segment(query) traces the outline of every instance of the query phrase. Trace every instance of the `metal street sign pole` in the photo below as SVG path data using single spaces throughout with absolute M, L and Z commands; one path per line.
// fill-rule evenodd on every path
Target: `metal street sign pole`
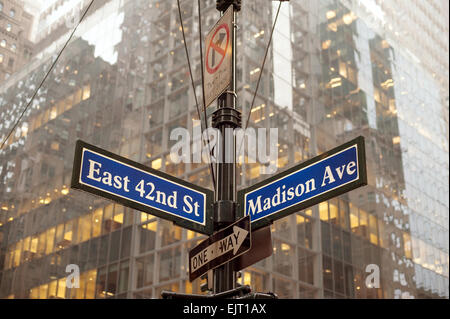
M 230 28 L 232 40 L 232 62 L 231 68 L 232 76 L 230 89 L 221 95 L 218 99 L 218 108 L 213 115 L 213 126 L 219 130 L 223 138 L 223 144 L 219 145 L 218 156 L 215 202 L 214 205 L 214 231 L 218 231 L 223 228 L 233 223 L 236 219 L 236 183 L 235 144 L 234 135 L 228 136 L 226 132 L 241 126 L 241 115 L 236 109 L 236 78 L 235 74 L 236 70 L 236 15 L 240 8 L 240 0 L 232 1 L 217 1 L 217 9 L 225 13 L 227 9 L 233 10 L 232 28 Z M 236 273 L 234 272 L 233 259 L 231 261 L 213 270 L 213 275 L 214 279 L 213 290 L 214 294 L 234 289 L 236 285 Z M 226 158 L 232 158 L 232 163 L 226 163 Z

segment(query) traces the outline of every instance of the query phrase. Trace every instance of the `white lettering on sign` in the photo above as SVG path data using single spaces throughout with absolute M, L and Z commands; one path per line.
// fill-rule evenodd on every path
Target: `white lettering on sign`
M 295 186 L 290 187 L 286 189 L 286 184 L 276 188 L 275 193 L 269 196 L 264 197 L 262 195 L 257 196 L 256 199 L 247 199 L 247 210 L 246 215 L 250 215 L 253 216 L 264 212 L 290 201 L 298 201 L 299 198 L 311 192 L 316 190 L 316 181 L 314 177 L 304 182 L 299 183 Z M 353 175 L 357 172 L 356 167 L 356 162 L 351 160 L 348 164 L 336 167 L 333 170 L 329 165 L 325 167 L 322 180 L 320 187 L 324 187 L 340 181 L 348 175 L 349 176 Z
M 102 164 L 90 159 L 89 160 L 89 166 L 87 178 L 97 182 L 100 182 L 107 186 L 113 187 L 119 190 L 123 189 L 126 192 L 130 192 L 129 186 L 130 184 L 130 178 L 127 176 L 113 175 L 112 173 L 102 169 Z M 176 209 L 178 208 L 178 191 L 172 191 L 172 193 L 167 194 L 164 192 L 156 189 L 154 183 L 150 182 L 145 182 L 144 180 L 140 180 L 134 188 L 141 198 Z M 201 205 L 189 195 L 185 195 L 182 199 L 182 211 L 187 214 L 193 214 L 198 217 L 200 214 L 199 209 Z
M 235 255 L 241 246 L 247 236 L 249 232 L 248 231 L 237 226 L 233 226 L 233 233 L 220 240 L 215 242 L 207 247 L 191 258 L 190 262 L 191 264 L 191 272 L 194 272 L 200 268 L 216 258 L 221 256 L 233 250 L 233 255 Z
M 296 197 L 300 197 L 304 194 L 310 193 L 312 191 L 316 190 L 315 183 L 315 179 L 311 179 L 304 183 L 305 184 L 300 183 L 295 187 L 291 187 L 286 190 L 286 186 L 278 187 L 275 194 L 272 198 L 267 197 L 261 202 L 262 195 L 258 196 L 254 203 L 252 199 L 248 201 L 249 207 L 249 214 L 254 215 L 270 209 L 279 205 L 287 202 L 292 200 Z
M 196 202 L 193 203 L 193 199 L 188 195 L 186 195 L 183 200 L 185 205 L 182 210 L 186 213 L 191 214 L 193 211 L 195 215 L 195 216 L 199 216 L 198 210 L 199 206 L 200 205 Z M 194 206 L 193 208 L 192 203 Z
M 129 192 L 128 185 L 130 181 L 128 176 L 122 177 L 118 175 L 113 176 L 109 171 L 105 171 L 100 175 L 100 170 L 102 166 L 101 163 L 96 162 L 92 160 L 89 160 L 90 165 L 89 166 L 89 173 L 86 177 L 93 180 L 99 182 L 101 181 L 104 185 L 110 186 L 114 186 L 114 188 L 119 189 L 123 187 L 124 191 Z
M 340 167 L 335 168 L 336 173 L 339 181 L 343 178 L 344 170 L 346 167 L 346 171 L 348 175 L 350 175 L 354 174 L 356 170 L 354 170 L 350 169 L 357 165 L 354 161 L 352 161 L 346 165 L 344 165 Z M 334 177 L 331 169 L 329 165 L 325 168 L 325 172 L 323 180 L 321 186 L 325 186 L 327 184 L 325 180 L 329 180 L 328 184 L 334 183 L 336 180 Z

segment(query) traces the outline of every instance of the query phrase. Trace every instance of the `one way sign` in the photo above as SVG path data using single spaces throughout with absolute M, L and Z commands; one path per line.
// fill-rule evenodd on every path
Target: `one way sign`
M 189 253 L 189 279 L 192 281 L 211 269 L 215 268 L 235 258 L 248 251 L 251 245 L 250 224 L 250 216 L 246 216 L 220 231 L 214 234 L 194 248 Z

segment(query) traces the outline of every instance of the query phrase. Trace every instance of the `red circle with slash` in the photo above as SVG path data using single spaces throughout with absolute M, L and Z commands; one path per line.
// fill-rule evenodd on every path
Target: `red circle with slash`
M 227 25 L 226 23 L 219 26 L 214 33 L 211 39 L 207 50 L 206 57 L 206 69 L 208 73 L 212 74 L 216 72 L 219 68 L 225 58 L 229 43 L 230 36 L 230 32 L 228 24 Z M 223 29 L 225 29 L 226 35 L 226 44 L 224 49 L 223 49 L 218 45 L 214 42 L 214 40 L 219 31 Z M 218 64 L 214 67 L 210 67 L 209 64 L 209 53 L 211 48 L 220 55 L 221 55 L 221 58 Z

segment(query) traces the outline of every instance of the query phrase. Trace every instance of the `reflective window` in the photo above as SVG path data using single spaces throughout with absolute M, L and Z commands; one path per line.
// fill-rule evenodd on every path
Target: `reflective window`
M 277 221 L 271 227 L 274 252 L 272 256 L 242 271 L 241 282 L 256 291 L 273 291 L 285 298 L 448 298 L 448 123 L 448 37 L 432 36 L 448 33 L 444 8 L 440 2 L 428 0 L 394 1 L 360 1 L 351 5 L 346 1 L 284 1 L 264 70 L 261 66 L 278 2 L 248 0 L 239 14 L 237 77 L 237 107 L 242 113 L 243 124 L 250 117 L 249 128 L 278 128 L 278 173 L 323 153 L 360 135 L 365 137 L 368 184 Z M 35 36 L 43 55 L 27 63 L 37 47 L 25 40 L 27 17 L 17 5 L 6 7 L 7 19 L 3 25 L 8 35 L 16 31 L 16 22 L 24 31 L 13 40 L 0 39 L 0 65 L 7 68 L 0 75 L 0 136 L 7 136 L 17 120 L 21 118 L 0 152 L 0 227 L 10 233 L 2 238 L 0 298 L 116 298 L 120 297 L 157 298 L 162 290 L 200 293 L 200 279 L 191 283 L 186 280 L 187 252 L 206 236 L 176 226 L 172 223 L 89 194 L 70 190 L 75 142 L 80 139 L 200 186 L 214 189 L 208 163 L 174 164 L 170 158 L 170 132 L 176 128 L 191 128 L 192 119 L 198 119 L 181 33 L 177 9 L 168 1 L 119 1 L 105 0 L 86 16 L 23 116 L 21 112 L 51 66 L 63 40 L 58 23 L 61 6 L 50 6 L 41 17 Z M 201 65 L 198 53 L 196 5 L 185 1 L 183 11 L 197 97 L 201 105 Z M 258 150 L 245 150 L 243 157 L 247 160 L 236 172 L 239 190 L 270 177 L 259 162 L 249 163 Z M 63 273 L 53 272 L 69 263 L 81 265 L 80 290 L 66 287 Z M 205 33 L 216 23 L 218 16 L 214 1 L 204 1 L 202 16 Z M 366 267 L 370 264 L 378 265 L 382 271 L 381 288 L 366 286 Z M 262 75 L 251 113 L 250 108 L 258 79 Z M 407 10 L 407 18 L 398 20 L 398 12 Z M 10 56 L 14 50 L 20 57 Z

